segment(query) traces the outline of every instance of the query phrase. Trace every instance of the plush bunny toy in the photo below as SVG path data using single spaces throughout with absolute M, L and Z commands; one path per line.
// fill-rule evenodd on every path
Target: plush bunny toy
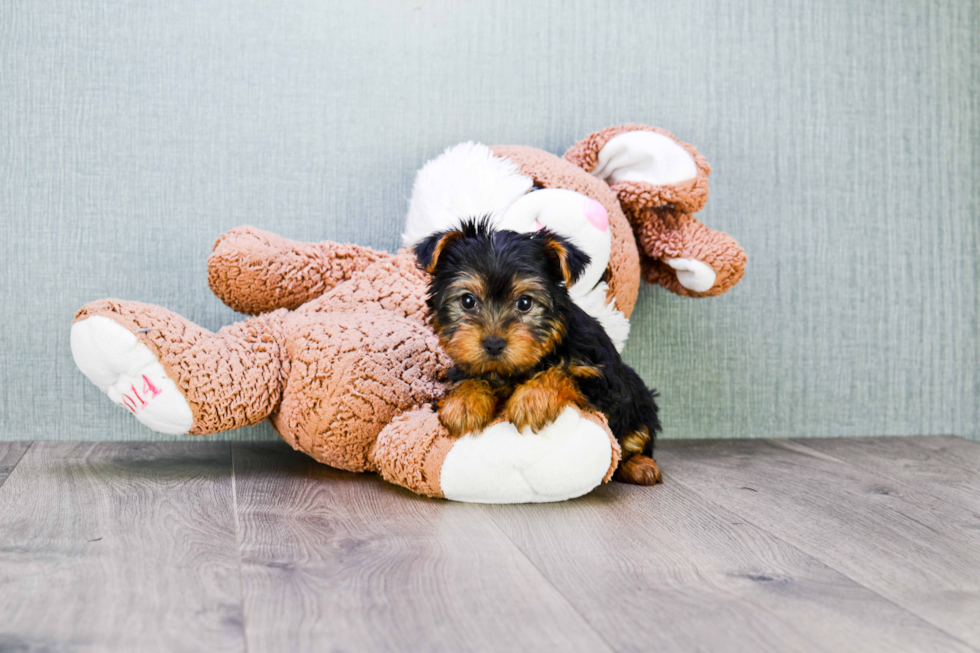
M 570 407 L 539 433 L 520 433 L 508 422 L 498 421 L 481 432 L 451 439 L 439 422 L 432 406 L 442 395 L 449 361 L 427 321 L 426 278 L 408 248 L 426 236 L 456 223 L 460 217 L 492 214 L 500 228 L 528 231 L 544 226 L 580 245 L 592 258 L 590 267 L 570 290 L 575 301 L 601 322 L 619 348 L 624 344 L 641 277 L 687 297 L 718 295 L 742 278 L 745 254 L 731 237 L 708 229 L 691 217 L 707 200 L 709 165 L 695 150 L 661 129 L 628 124 L 594 133 L 559 157 L 530 147 L 463 144 L 451 148 L 421 169 L 415 182 L 404 235 L 405 248 L 394 255 L 355 245 L 298 243 L 246 226 L 219 237 L 208 262 L 210 287 L 228 307 L 255 316 L 212 333 L 161 307 L 128 301 L 104 300 L 88 304 L 77 313 L 70 335 L 75 363 L 88 378 L 147 427 L 163 433 L 204 435 L 270 420 L 285 442 L 326 464 L 351 471 L 372 471 L 417 493 L 461 501 L 500 503 L 555 501 L 581 496 L 611 477 L 621 455 L 602 415 Z

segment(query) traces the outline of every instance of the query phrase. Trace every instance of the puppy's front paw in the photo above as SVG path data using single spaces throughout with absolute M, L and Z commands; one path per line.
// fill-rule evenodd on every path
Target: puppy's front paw
M 587 407 L 588 403 L 581 394 L 576 384 L 563 370 L 549 369 L 534 376 L 529 381 L 517 387 L 506 404 L 506 410 L 509 421 L 521 432 L 527 426 L 535 433 L 556 419 L 567 406 L 572 405 L 582 408 Z
M 497 401 L 488 382 L 472 379 L 466 379 L 450 389 L 445 398 L 440 401 L 438 407 L 438 415 L 440 421 L 452 437 L 458 437 L 467 432 L 483 430 L 492 420 Z
M 652 486 L 663 482 L 662 475 L 654 459 L 641 454 L 635 454 L 621 463 L 614 476 L 615 480 L 620 482 L 645 486 Z

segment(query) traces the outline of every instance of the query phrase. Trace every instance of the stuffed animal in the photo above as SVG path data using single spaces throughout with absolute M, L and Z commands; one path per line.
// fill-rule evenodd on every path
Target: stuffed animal
M 205 435 L 269 420 L 286 443 L 328 465 L 356 472 L 377 472 L 385 479 L 420 494 L 460 501 L 495 503 L 555 501 L 583 495 L 612 476 L 621 455 L 602 415 L 570 407 L 542 431 L 521 433 L 501 419 L 481 432 L 450 438 L 432 407 L 443 394 L 446 371 L 451 364 L 427 321 L 425 273 L 418 268 L 410 247 L 426 236 L 455 224 L 460 217 L 492 215 L 499 228 L 528 231 L 545 227 L 572 240 L 590 255 L 592 264 L 570 290 L 575 301 L 600 321 L 619 349 L 625 343 L 641 277 L 684 296 L 714 296 L 731 288 L 742 276 L 746 255 L 730 236 L 708 229 L 691 216 L 707 201 L 709 165 L 696 150 L 661 129 L 628 124 L 596 132 L 575 145 L 561 158 L 534 148 L 467 143 L 452 147 L 418 171 L 403 236 L 405 248 L 393 254 L 351 244 L 295 242 L 248 226 L 232 230 L 218 238 L 208 262 L 209 286 L 230 308 L 254 316 L 213 333 L 164 308 L 131 301 L 101 300 L 79 309 L 71 329 L 71 349 L 77 365 L 90 380 L 147 427 L 163 433 Z

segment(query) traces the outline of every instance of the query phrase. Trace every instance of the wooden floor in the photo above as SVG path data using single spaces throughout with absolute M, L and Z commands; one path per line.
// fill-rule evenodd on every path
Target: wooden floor
M 349 474 L 324 467 L 278 443 L 0 443 L 0 652 L 13 651 L 615 651 L 980 651 L 980 445 L 952 437 L 784 441 L 664 441 L 657 452 L 667 483 L 652 489 L 610 484 L 581 499 L 559 504 L 524 506 L 476 506 L 420 498 L 369 475 Z

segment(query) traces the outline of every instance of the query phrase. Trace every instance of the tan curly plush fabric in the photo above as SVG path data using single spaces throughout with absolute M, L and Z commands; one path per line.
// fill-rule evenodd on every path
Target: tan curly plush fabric
M 616 301 L 616 307 L 628 318 L 632 312 L 639 292 L 639 256 L 634 236 L 616 195 L 605 182 L 594 177 L 576 165 L 544 151 L 524 146 L 494 146 L 490 148 L 495 155 L 509 159 L 517 165 L 521 173 L 532 178 L 535 184 L 543 188 L 558 188 L 576 191 L 601 203 L 608 213 L 612 235 L 612 245 L 609 265 L 607 271 L 607 282 Z
M 312 313 L 334 311 L 366 310 L 373 309 L 390 311 L 421 324 L 428 325 L 428 309 L 425 303 L 428 276 L 418 268 L 414 255 L 404 248 L 395 254 L 375 252 L 376 260 L 362 270 L 351 275 L 349 280 L 297 309 L 301 313 Z

